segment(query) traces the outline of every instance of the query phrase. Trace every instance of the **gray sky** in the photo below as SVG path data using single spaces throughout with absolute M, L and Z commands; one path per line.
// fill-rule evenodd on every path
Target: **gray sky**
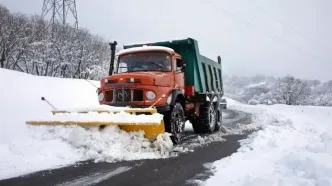
M 79 20 L 79 26 L 89 29 L 92 33 L 97 34 L 108 40 L 115 39 L 121 43 L 132 43 L 144 41 L 169 40 L 175 38 L 192 37 L 198 40 L 201 53 L 215 60 L 217 55 L 221 55 L 225 73 L 232 75 L 246 76 L 258 74 L 281 76 L 288 74 L 303 78 L 325 80 L 332 79 L 332 13 L 328 8 L 332 8 L 332 1 L 327 0 L 213 0 L 94 0 L 77 0 L 77 5 Z M 41 14 L 43 0 L 0 0 L 1 3 L 14 12 L 34 13 Z

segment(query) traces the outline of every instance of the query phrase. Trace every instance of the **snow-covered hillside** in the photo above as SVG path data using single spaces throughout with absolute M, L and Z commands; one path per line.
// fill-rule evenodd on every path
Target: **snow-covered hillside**
M 332 185 L 332 107 L 296 106 L 277 105 L 269 106 L 259 105 L 255 106 L 241 105 L 233 101 L 229 101 L 231 108 L 236 108 L 243 111 L 255 113 L 255 123 L 263 129 L 254 133 L 247 139 L 241 141 L 241 147 L 238 152 L 213 164 L 215 175 L 208 179 L 204 185 L 249 185 L 256 186 L 279 185 L 291 186 L 296 185 L 316 185 L 323 186 Z
M 4 69 L 0 69 L 0 175 L 0 179 L 8 178 L 40 170 L 48 169 L 75 163 L 75 162 L 83 160 L 91 159 L 103 161 L 126 160 L 150 158 L 161 158 L 169 156 L 164 149 L 171 144 L 168 138 L 163 139 L 165 143 L 162 150 L 160 144 L 155 143 L 155 145 L 143 138 L 143 133 L 139 132 L 129 134 L 121 130 L 117 127 L 109 127 L 101 133 L 93 129 L 88 131 L 80 127 L 26 126 L 25 121 L 31 119 L 51 115 L 50 111 L 51 107 L 41 100 L 42 95 L 58 108 L 69 108 L 92 107 L 99 105 L 95 86 L 99 86 L 99 82 L 89 82 L 85 80 L 65 79 L 34 76 Z

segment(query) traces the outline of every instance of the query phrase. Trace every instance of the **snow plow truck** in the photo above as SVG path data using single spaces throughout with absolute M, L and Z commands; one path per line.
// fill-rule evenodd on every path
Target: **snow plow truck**
M 134 131 L 143 130 L 147 139 L 154 140 L 159 134 L 167 132 L 171 134 L 171 138 L 174 144 L 180 142 L 184 132 L 186 119 L 191 122 L 195 133 L 210 133 L 220 129 L 222 122 L 222 107 L 221 102 L 223 95 L 223 84 L 221 60 L 220 56 L 214 61 L 204 56 L 200 55 L 197 40 L 190 38 L 175 40 L 136 44 L 128 45 L 124 45 L 122 50 L 115 54 L 117 42 L 111 43 L 111 58 L 110 63 L 109 76 L 105 77 L 100 80 L 100 86 L 97 90 L 99 103 L 104 109 L 71 111 L 65 110 L 52 110 L 53 115 L 62 114 L 69 114 L 73 112 L 89 115 L 92 111 L 102 114 L 107 114 L 103 117 L 108 119 L 99 119 L 95 121 L 90 120 L 65 119 L 68 115 L 62 116 L 62 120 L 40 121 L 28 121 L 27 124 L 68 124 L 104 127 L 110 125 L 117 125 L 122 129 L 129 132 Z M 123 121 L 114 116 L 120 112 L 128 114 L 119 116 L 127 118 L 132 117 L 132 120 Z M 154 121 L 150 121 L 149 117 L 155 117 Z M 157 116 L 161 116 L 159 121 Z

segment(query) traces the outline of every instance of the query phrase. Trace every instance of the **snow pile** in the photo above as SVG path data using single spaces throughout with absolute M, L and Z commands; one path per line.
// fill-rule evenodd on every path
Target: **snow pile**
M 39 99 L 43 96 L 58 108 L 85 108 L 98 107 L 98 99 L 96 93 L 96 88 L 89 83 L 98 86 L 99 82 L 88 82 L 85 80 L 64 79 L 47 77 L 39 77 L 4 69 L 0 69 L 0 159 L 0 179 L 13 177 L 37 171 L 65 166 L 80 161 L 91 159 L 98 161 L 109 161 L 128 160 L 148 158 L 162 158 L 170 156 L 170 150 L 172 146 L 167 138 L 167 134 L 160 136 L 155 144 L 152 143 L 143 138 L 143 132 L 125 133 L 115 126 L 105 128 L 101 133 L 96 129 L 85 129 L 81 127 L 73 126 L 30 126 L 25 124 L 26 120 L 50 116 L 51 107 Z
M 160 150 L 161 154 L 166 155 L 170 155 L 170 153 L 173 147 L 173 143 L 170 138 L 171 134 L 167 133 L 162 134 L 158 135 L 156 140 L 153 143 L 156 148 Z
M 205 144 L 217 141 L 225 141 L 225 139 L 221 137 L 224 135 L 220 132 L 221 133 L 217 133 L 206 136 L 198 136 L 197 141 L 200 144 Z
M 74 121 L 83 122 L 88 122 L 92 121 L 101 122 L 109 122 L 121 124 L 125 123 L 126 124 L 137 124 L 144 125 L 142 124 L 150 125 L 152 124 L 159 125 L 163 119 L 163 115 L 158 113 L 153 113 L 155 114 L 149 115 L 145 114 L 135 115 L 122 111 L 118 113 L 107 113 L 89 112 L 85 114 L 75 113 L 77 112 L 71 113 L 62 113 L 54 115 L 43 116 L 39 116 L 34 118 L 31 118 L 31 120 L 46 121 L 51 122 L 49 121 L 70 122 L 76 122 Z
M 118 112 L 125 111 L 125 110 L 129 111 L 133 108 L 127 107 L 118 107 L 106 105 L 95 105 L 93 106 L 86 107 L 74 108 L 73 107 L 65 108 L 64 108 L 60 110 L 58 109 L 52 110 L 57 112 L 62 111 L 77 112 L 90 112 L 94 111 L 105 112 Z M 152 109 L 150 108 L 134 108 L 134 110 L 144 111 L 148 111 Z
M 332 185 L 332 108 L 277 105 L 271 106 L 250 106 L 238 105 L 248 112 L 256 107 L 262 110 L 258 113 L 254 111 L 257 119 L 259 118 L 261 130 L 255 132 L 247 139 L 241 141 L 241 147 L 238 152 L 228 157 L 214 163 L 215 175 L 208 179 L 204 184 L 207 185 L 253 185 L 257 186 L 276 185 Z
M 116 126 L 105 127 L 102 131 L 99 131 L 98 127 L 90 127 L 86 129 L 82 127 L 72 126 L 65 126 L 67 127 L 57 126 L 48 127 L 46 126 L 39 126 L 47 132 L 42 136 L 37 130 L 38 135 L 34 135 L 41 140 L 61 139 L 71 145 L 80 156 L 80 158 L 85 160 L 92 159 L 97 162 L 104 161 L 111 162 L 123 160 L 128 160 L 143 159 L 150 158 L 148 159 L 168 157 L 170 151 L 173 145 L 167 133 L 158 136 L 157 140 L 153 144 L 142 136 L 145 134 L 141 131 L 128 133 L 120 129 Z

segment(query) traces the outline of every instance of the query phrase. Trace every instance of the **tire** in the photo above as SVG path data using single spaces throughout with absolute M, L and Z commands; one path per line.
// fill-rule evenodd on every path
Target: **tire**
M 193 127 L 195 133 L 210 133 L 214 132 L 217 124 L 217 108 L 213 102 L 205 102 L 204 104 L 200 106 L 200 116 L 195 119 L 192 123 Z
M 174 144 L 177 144 L 181 142 L 183 132 L 184 132 L 185 127 L 185 123 L 184 110 L 181 104 L 177 102 L 171 109 L 172 110 L 164 114 L 165 129 L 166 131 L 167 132 L 172 134 L 171 139 Z
M 222 110 L 220 106 L 219 105 L 217 112 L 217 119 L 215 129 L 215 131 L 219 131 L 222 125 Z

